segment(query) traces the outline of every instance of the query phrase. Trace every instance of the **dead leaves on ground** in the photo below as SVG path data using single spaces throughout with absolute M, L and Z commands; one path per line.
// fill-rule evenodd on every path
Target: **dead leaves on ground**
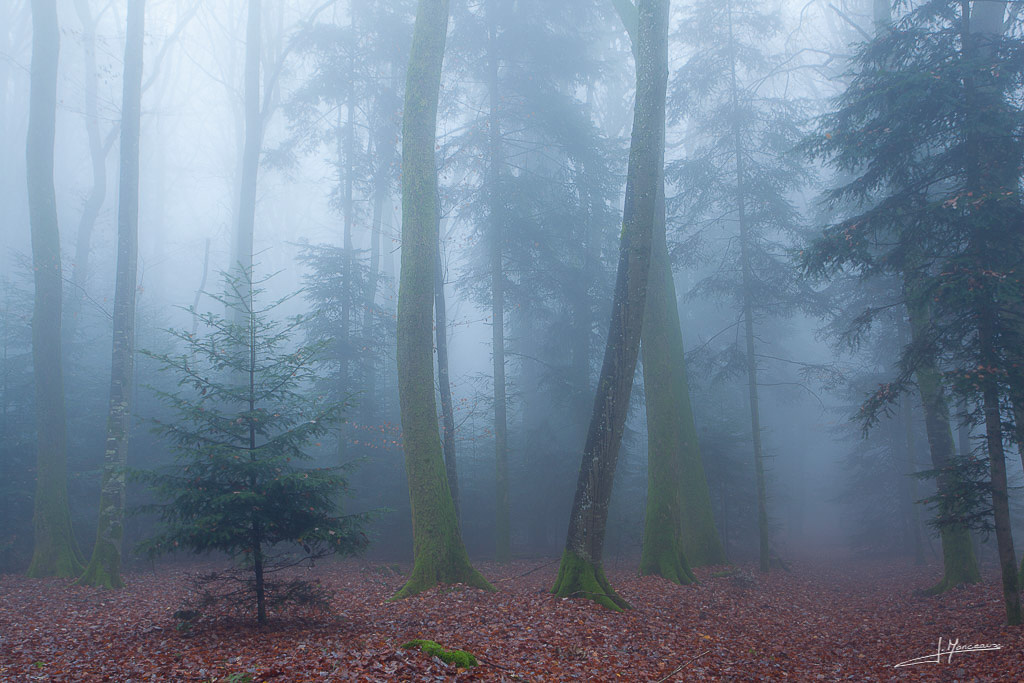
M 614 586 L 635 608 L 619 615 L 582 600 L 562 600 L 548 594 L 556 566 L 523 575 L 546 561 L 538 560 L 480 567 L 503 590 L 492 594 L 460 586 L 441 587 L 399 603 L 385 602 L 404 580 L 391 570 L 368 571 L 365 562 L 326 564 L 309 573 L 335 591 L 334 615 L 311 614 L 278 618 L 261 631 L 242 615 L 205 615 L 190 634 L 177 632 L 173 616 L 189 588 L 187 573 L 179 569 L 129 575 L 127 590 L 113 592 L 72 586 L 68 581 L 0 575 L 0 681 L 215 681 L 219 682 L 525 680 L 531 681 L 866 680 L 1016 680 L 1024 676 L 1024 636 L 1020 628 L 1005 627 L 997 578 L 935 598 L 913 595 L 936 579 L 936 571 L 891 564 L 852 563 L 842 570 L 797 565 L 792 573 L 762 576 L 743 568 L 744 580 L 699 570 L 700 585 L 683 587 L 613 568 L 608 572 Z M 418 637 L 472 652 L 481 660 L 477 668 L 462 670 L 400 645 Z M 959 639 L 961 644 L 998 643 L 1002 650 L 955 654 L 953 660 L 895 669 L 892 664 L 935 652 L 938 638 Z

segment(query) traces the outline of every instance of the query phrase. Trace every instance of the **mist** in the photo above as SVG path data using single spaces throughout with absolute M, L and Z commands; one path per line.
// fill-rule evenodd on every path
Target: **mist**
M 1024 409 L 1021 203 L 1023 22 L 1018 2 L 735 0 L 390 0 L 6 0 L 0 15 L 0 635 L 0 677 L 112 675 L 210 679 L 412 680 L 429 674 L 517 680 L 610 679 L 885 678 L 906 661 L 955 639 L 1001 645 L 957 661 L 980 681 L 1020 675 L 1020 557 Z M 145 636 L 114 638 L 123 653 L 63 659 L 59 649 L 85 653 L 87 629 L 152 622 L 188 654 L 177 665 Z M 36 643 L 14 615 L 35 613 L 48 634 L 67 600 L 90 601 L 56 650 Z M 260 650 L 269 625 L 284 639 L 314 639 L 330 663 L 275 661 Z M 890 640 L 859 662 L 841 628 L 864 615 Z M 565 621 L 525 649 L 508 635 L 544 621 Z M 242 653 L 233 669 L 209 640 L 220 628 Z M 783 646 L 760 631 L 784 630 Z

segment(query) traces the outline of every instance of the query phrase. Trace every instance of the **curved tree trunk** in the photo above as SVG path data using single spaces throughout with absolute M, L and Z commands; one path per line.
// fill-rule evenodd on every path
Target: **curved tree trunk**
M 26 148 L 27 183 L 35 288 L 32 333 L 33 360 L 37 422 L 37 476 L 34 506 L 34 552 L 27 574 L 33 577 L 56 576 L 77 576 L 82 568 L 73 533 L 67 499 L 66 422 L 61 346 L 62 273 L 56 201 L 53 177 L 59 35 L 56 0 L 32 0 L 33 35 L 30 80 L 29 123 Z
M 139 153 L 145 0 L 131 0 L 128 5 L 122 109 L 118 225 L 118 249 L 114 309 L 112 363 L 107 432 L 96 543 L 84 575 L 79 580 L 80 584 L 116 588 L 125 586 L 120 574 L 124 517 L 125 469 L 128 455 L 133 381 L 139 198 Z
M 471 566 L 461 538 L 444 465 L 438 428 L 433 375 L 433 307 L 435 254 L 438 237 L 437 172 L 434 152 L 438 99 L 449 12 L 447 0 L 419 0 L 407 78 L 403 124 L 402 192 L 403 212 L 401 266 L 397 329 L 397 352 L 399 395 L 406 468 L 413 514 L 414 565 L 411 577 L 392 599 L 408 597 L 440 583 L 463 583 L 490 590 L 490 584 Z
M 655 226 L 664 155 L 667 62 L 668 0 L 640 0 L 638 7 L 636 96 L 617 277 L 607 343 L 571 513 L 568 534 L 559 572 L 552 593 L 565 597 L 585 597 L 617 611 L 630 607 L 607 582 L 602 565 L 603 544 L 612 485 L 638 356 L 646 300 L 652 236 Z

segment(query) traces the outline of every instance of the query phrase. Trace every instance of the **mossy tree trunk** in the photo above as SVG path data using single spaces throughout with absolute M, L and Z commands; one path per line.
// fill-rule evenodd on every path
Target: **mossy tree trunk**
M 26 167 L 35 292 L 32 326 L 32 344 L 37 422 L 37 476 L 34 506 L 34 552 L 27 574 L 33 577 L 56 576 L 77 576 L 82 569 L 72 529 L 67 497 L 66 424 L 61 345 L 62 274 L 56 200 L 53 176 L 59 34 L 56 0 L 31 0 L 33 28 L 28 131 L 26 147 Z
M 949 468 L 955 452 L 952 431 L 949 420 L 949 411 L 940 371 L 934 362 L 919 362 L 915 374 L 924 413 L 927 439 L 933 468 L 940 471 Z M 977 583 L 981 579 L 970 538 L 970 531 L 964 526 L 945 526 L 940 530 L 943 558 L 943 578 L 926 592 L 937 594 L 963 584 Z M 930 323 L 930 311 L 927 301 L 922 301 L 911 283 L 906 289 L 907 309 L 910 323 L 911 343 L 918 343 Z M 946 476 L 940 476 L 937 481 L 938 491 L 940 495 L 953 485 Z
M 449 12 L 447 0 L 419 0 L 406 83 L 403 122 L 402 193 L 403 218 L 400 285 L 397 322 L 397 352 L 399 395 L 406 468 L 413 519 L 414 565 L 411 577 L 392 599 L 408 597 L 440 583 L 463 583 L 482 588 L 492 587 L 471 565 L 461 538 L 442 457 L 434 391 L 433 362 L 433 307 L 435 254 L 438 237 L 437 172 L 434 152 L 438 99 Z
M 582 459 L 560 571 L 551 592 L 562 597 L 585 597 L 616 611 L 630 607 L 608 583 L 602 566 L 603 545 L 611 492 L 639 351 L 649 273 L 652 237 L 655 226 L 664 157 L 667 62 L 668 0 L 641 0 L 638 4 L 636 95 L 617 276 L 607 343 Z
M 107 430 L 96 541 L 85 573 L 79 580 L 79 584 L 116 588 L 125 586 L 120 574 L 124 518 L 125 472 L 128 457 L 133 381 L 139 198 L 139 153 L 145 0 L 132 0 L 128 4 L 123 86 L 118 221 L 118 249 L 114 306 L 112 363 Z
M 655 226 L 652 238 L 651 271 L 642 335 L 642 355 L 648 431 L 648 494 L 640 571 L 641 575 L 658 575 L 678 583 L 690 583 L 695 580 L 689 567 L 725 563 L 725 555 L 715 523 L 689 395 L 682 336 L 666 235 L 663 179 L 659 184 Z M 614 4 L 634 47 L 636 43 L 637 13 L 631 2 L 617 0 Z
M 504 276 L 503 259 L 505 211 L 503 206 L 504 198 L 501 186 L 502 168 L 504 164 L 499 113 L 499 61 L 496 44 L 497 25 L 494 16 L 494 0 L 487 0 L 486 8 L 488 31 L 489 160 L 487 181 L 489 200 L 490 258 L 492 305 L 492 342 L 496 491 L 495 559 L 499 562 L 508 562 L 511 557 L 507 428 L 507 405 L 505 371 L 504 309 Z

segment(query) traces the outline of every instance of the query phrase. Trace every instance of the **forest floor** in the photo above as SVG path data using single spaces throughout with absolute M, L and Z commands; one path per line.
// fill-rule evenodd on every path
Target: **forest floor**
M 173 616 L 192 584 L 187 571 L 175 568 L 128 575 L 125 591 L 106 591 L 72 586 L 69 581 L 0 574 L 0 681 L 216 681 L 220 682 L 508 680 L 533 681 L 851 680 L 1024 681 L 1024 629 L 1005 627 L 999 582 L 990 570 L 984 583 L 932 598 L 913 594 L 937 579 L 936 568 L 915 568 L 897 563 L 847 563 L 842 570 L 797 563 L 790 573 L 775 572 L 763 578 L 748 566 L 697 570 L 701 584 L 682 588 L 656 578 L 640 578 L 625 569 L 608 571 L 612 583 L 635 608 L 619 615 L 587 601 L 555 598 L 549 594 L 558 564 L 524 560 L 504 566 L 478 565 L 499 589 L 495 594 L 458 586 L 439 588 L 395 604 L 385 600 L 403 584 L 402 576 L 386 565 L 349 560 L 321 565 L 307 573 L 334 591 L 334 614 L 276 617 L 262 630 L 242 616 L 204 615 L 190 633 L 178 632 Z M 481 665 L 466 671 L 401 645 L 417 637 L 475 653 Z M 965 646 L 1000 645 L 1000 650 L 961 652 L 935 660 L 940 638 Z M 898 662 L 929 656 L 931 661 L 895 669 Z

